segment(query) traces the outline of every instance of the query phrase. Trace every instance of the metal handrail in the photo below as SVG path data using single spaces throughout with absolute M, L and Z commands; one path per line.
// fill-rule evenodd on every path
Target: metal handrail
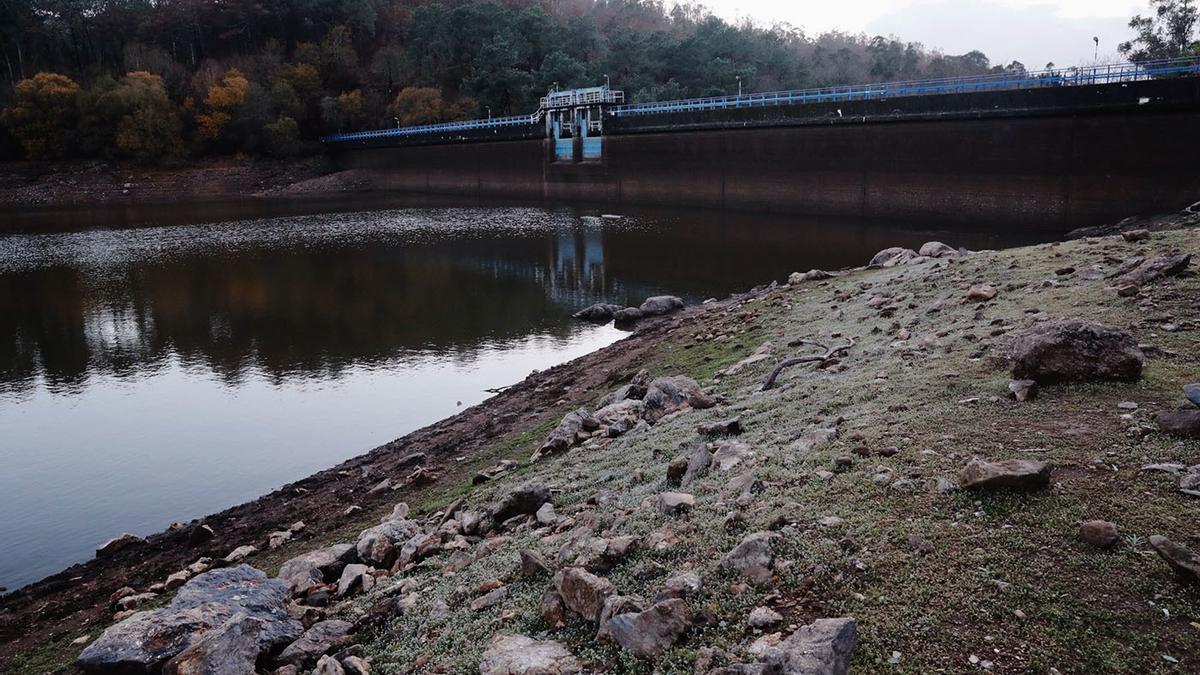
M 898 97 L 1048 87 L 1080 86 L 1144 80 L 1173 75 L 1200 73 L 1200 57 L 1183 57 L 1137 63 L 1125 63 L 1025 72 L 1017 76 L 1012 73 L 852 85 L 632 104 L 611 105 L 604 110 L 608 115 L 619 117 L 664 113 L 811 103 L 880 99 Z M 570 92 L 553 92 L 542 99 L 542 107 L 533 114 L 366 131 L 330 134 L 322 139 L 327 142 L 336 142 L 401 137 L 539 124 L 552 97 Z M 606 87 L 582 90 L 589 103 L 616 103 L 623 99 L 623 93 Z M 592 96 L 593 89 L 605 93 Z
M 674 112 L 827 102 L 881 99 L 893 97 L 1017 89 L 1036 87 L 1089 85 L 1142 80 L 1169 75 L 1200 72 L 1200 57 L 1185 57 L 1137 64 L 1127 63 L 1026 72 L 1015 78 L 1011 72 L 988 75 L 852 85 L 750 94 L 619 105 L 608 108 L 607 113 L 617 117 Z

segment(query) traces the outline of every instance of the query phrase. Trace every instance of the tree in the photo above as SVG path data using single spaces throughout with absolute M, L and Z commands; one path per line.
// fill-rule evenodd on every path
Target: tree
M 266 136 L 265 141 L 265 147 L 268 153 L 277 157 L 288 157 L 300 154 L 302 146 L 299 126 L 295 119 L 285 116 L 281 116 L 274 122 L 267 125 L 265 129 Z
M 2 121 L 18 141 L 29 159 L 59 158 L 70 154 L 73 148 L 73 140 L 78 114 L 79 85 L 69 77 L 51 72 L 39 72 L 32 78 L 19 81 L 15 87 L 14 104 L 3 112 Z
M 249 88 L 249 82 L 239 69 L 231 68 L 224 73 L 219 81 L 209 86 L 203 102 L 210 110 L 197 117 L 198 135 L 201 140 L 218 141 L 233 118 L 233 112 L 245 102 Z
M 393 115 L 400 126 L 411 126 L 462 119 L 466 117 L 465 106 L 460 103 L 452 103 L 445 101 L 440 90 L 434 87 L 410 87 L 402 90 L 389 107 L 388 112 Z
M 1198 15 L 1196 0 L 1150 0 L 1150 5 L 1154 12 L 1153 16 L 1145 17 L 1141 15 L 1133 16 L 1128 25 L 1136 32 L 1136 38 L 1118 45 L 1119 52 L 1135 62 L 1174 58 L 1200 52 L 1200 44 L 1192 37 L 1197 25 Z
M 117 87 L 106 95 L 112 102 L 113 107 L 122 110 L 117 124 L 114 142 L 117 149 L 125 155 L 144 160 L 175 156 L 181 149 L 181 123 L 175 108 L 168 97 L 162 77 L 144 71 L 137 71 L 126 74 Z

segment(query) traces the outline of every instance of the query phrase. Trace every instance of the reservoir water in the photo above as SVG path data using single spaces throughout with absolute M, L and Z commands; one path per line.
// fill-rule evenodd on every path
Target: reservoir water
M 362 204 L 349 198 L 309 208 L 293 203 L 171 208 L 131 213 L 118 210 L 39 212 L 11 220 L 0 238 L 0 586 L 11 590 L 92 556 L 95 546 L 122 531 L 146 534 L 238 504 L 478 403 L 493 389 L 609 344 L 625 335 L 613 327 L 576 323 L 570 313 L 597 301 L 633 304 L 660 292 L 680 295 L 690 303 L 786 278 L 789 272 L 863 264 L 879 249 L 937 239 L 958 247 L 991 248 L 1029 243 L 1049 235 L 998 229 L 931 231 L 896 225 L 820 221 L 707 211 L 637 211 L 615 218 L 588 207 L 451 206 L 361 209 Z

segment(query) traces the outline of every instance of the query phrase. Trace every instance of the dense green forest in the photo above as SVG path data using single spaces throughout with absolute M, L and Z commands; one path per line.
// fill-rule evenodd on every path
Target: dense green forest
M 552 87 L 588 86 L 609 79 L 635 100 L 643 101 L 737 92 L 739 81 L 746 90 L 768 90 L 860 82 L 963 75 L 1023 67 L 1019 62 L 995 67 L 984 54 L 945 55 L 893 37 L 830 33 L 812 36 L 790 26 L 731 25 L 696 5 L 666 5 L 657 0 L 119 0 L 0 0 L 0 45 L 4 59 L 0 90 L 0 152 L 13 158 L 122 157 L 151 160 L 234 153 L 286 156 L 311 152 L 322 133 L 534 111 L 539 97 Z M 1191 0 L 1151 0 L 1155 4 L 1188 4 Z M 1146 30 L 1162 30 L 1152 17 Z

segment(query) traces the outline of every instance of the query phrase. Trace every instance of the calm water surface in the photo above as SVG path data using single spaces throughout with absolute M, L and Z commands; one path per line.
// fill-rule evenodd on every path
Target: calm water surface
M 82 231 L 0 235 L 0 585 L 12 589 L 90 557 L 95 546 L 120 531 L 147 534 L 255 497 L 479 402 L 494 388 L 612 343 L 624 333 L 570 320 L 575 309 L 597 301 L 637 304 L 647 295 L 668 292 L 695 302 L 785 277 L 791 271 L 861 264 L 880 248 L 937 238 L 956 246 L 997 247 L 1036 240 L 1035 234 L 946 233 L 897 227 L 704 212 L 639 211 L 613 220 L 587 208 L 430 207 L 351 212 L 347 201 L 340 212 L 298 216 L 290 203 L 281 217 L 200 224 L 126 227 L 120 212 L 40 213 L 29 222 L 90 227 Z

